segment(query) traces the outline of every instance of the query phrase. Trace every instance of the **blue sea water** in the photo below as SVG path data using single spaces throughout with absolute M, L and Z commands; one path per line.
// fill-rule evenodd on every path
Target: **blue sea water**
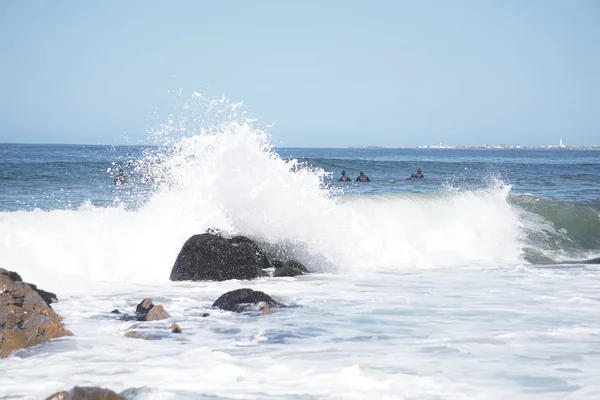
M 347 194 L 381 195 L 395 193 L 437 193 L 449 189 L 470 190 L 488 186 L 493 179 L 512 186 L 512 193 L 528 194 L 555 200 L 570 200 L 596 208 L 600 199 L 600 152 L 580 150 L 512 150 L 386 149 L 333 149 L 277 148 L 276 152 L 283 158 L 298 159 L 313 167 L 321 168 L 331 175 L 325 180 L 327 184 L 342 187 Z M 127 167 L 127 162 L 141 158 L 151 147 L 133 146 L 0 144 L 0 180 L 2 187 L 0 194 L 0 211 L 29 210 L 37 208 L 48 210 L 77 207 L 87 200 L 97 206 L 111 206 L 124 188 L 113 185 L 115 164 L 122 165 L 127 173 L 136 176 L 136 172 Z M 343 169 L 354 179 L 364 170 L 371 180 L 369 184 L 350 184 L 336 183 Z M 422 180 L 406 180 L 418 168 L 422 168 L 426 177 Z M 247 175 L 249 180 L 261 180 L 260 176 Z M 140 193 L 150 189 L 138 185 Z M 137 182 L 133 181 L 125 190 L 131 189 Z
M 253 129 L 237 124 L 216 135 L 196 135 L 179 140 L 169 147 L 0 144 L 0 267 L 19 272 L 25 280 L 57 293 L 60 302 L 54 306 L 75 336 L 19 352 L 0 362 L 0 398 L 37 399 L 76 385 L 98 385 L 121 391 L 132 399 L 359 399 L 599 399 L 600 279 L 596 266 L 561 262 L 600 256 L 600 152 L 563 150 L 269 149 Z M 218 282 L 169 282 L 168 275 L 182 243 L 191 235 L 209 228 L 250 236 L 267 249 L 282 251 L 306 264 L 312 273 L 301 277 Z M 221 293 L 243 286 L 264 291 L 291 306 L 261 317 L 229 314 L 209 307 Z M 172 317 L 167 321 L 137 325 L 163 339 L 149 342 L 123 337 L 133 324 L 114 320 L 111 309 L 131 310 L 144 296 L 164 305 Z M 362 170 L 370 177 L 371 183 L 345 183 L 336 181 L 343 169 L 354 179 Z M 122 168 L 128 179 L 123 186 L 113 182 L 117 168 Z M 180 337 L 167 334 L 172 321 L 183 327 Z M 426 177 L 421 180 L 406 180 L 419 167 Z

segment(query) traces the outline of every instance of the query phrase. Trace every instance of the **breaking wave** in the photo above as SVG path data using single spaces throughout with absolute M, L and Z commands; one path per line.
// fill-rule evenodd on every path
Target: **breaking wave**
M 312 271 L 352 273 L 375 270 L 402 271 L 424 268 L 498 267 L 529 262 L 543 262 L 552 257 L 565 258 L 578 256 L 600 247 L 600 220 L 594 207 L 510 194 L 510 186 L 495 182 L 483 190 L 457 191 L 448 189 L 436 194 L 401 194 L 374 196 L 346 195 L 327 185 L 326 172 L 298 162 L 281 158 L 269 143 L 269 136 L 249 120 L 220 122 L 209 129 L 202 126 L 194 131 L 194 123 L 204 123 L 187 115 L 186 123 L 172 122 L 154 135 L 165 142 L 132 162 L 143 182 L 153 189 L 140 207 L 94 207 L 89 202 L 74 210 L 0 212 L 0 264 L 23 272 L 31 281 L 61 280 L 55 277 L 71 276 L 95 280 L 148 282 L 166 281 L 180 247 L 189 236 L 213 227 L 230 234 L 244 234 L 260 242 L 270 252 L 283 252 L 304 262 Z

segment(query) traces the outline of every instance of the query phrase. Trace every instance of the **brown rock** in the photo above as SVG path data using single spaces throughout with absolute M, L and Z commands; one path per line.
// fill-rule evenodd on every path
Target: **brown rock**
M 27 341 L 31 338 L 23 331 L 19 330 L 14 330 L 2 329 L 0 332 L 0 358 L 4 358 L 9 356 L 13 351 L 17 349 L 21 349 L 30 346 Z
M 13 351 L 24 348 L 48 342 L 50 339 L 72 335 L 61 323 L 62 318 L 56 314 L 38 292 L 40 290 L 21 280 L 20 275 L 0 268 L 0 358 L 9 356 Z
M 162 305 L 155 306 L 150 298 L 144 298 L 137 306 L 134 315 L 122 314 L 118 310 L 114 310 L 110 313 L 121 314 L 119 319 L 125 321 L 150 321 L 161 320 L 169 318 L 170 316 L 166 311 Z
M 110 390 L 97 387 L 80 387 L 76 386 L 68 392 L 64 391 L 58 392 L 45 399 L 47 400 L 126 400 L 124 397 Z
M 268 315 L 272 313 L 272 307 L 268 305 L 264 307 L 261 313 L 261 315 Z
M 172 333 L 182 333 L 182 329 L 181 328 L 177 323 L 173 323 L 170 329 Z
M 148 321 L 153 321 L 167 319 L 171 316 L 167 312 L 162 305 L 158 305 L 153 307 L 152 308 L 148 313 L 146 316 L 145 320 Z
M 148 340 L 156 340 L 159 338 L 151 333 L 140 331 L 127 331 L 125 335 L 126 337 L 133 338 Z

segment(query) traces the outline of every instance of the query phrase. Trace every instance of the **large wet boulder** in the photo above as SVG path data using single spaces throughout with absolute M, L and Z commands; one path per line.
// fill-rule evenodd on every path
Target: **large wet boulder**
M 273 275 L 275 277 L 292 277 L 305 274 L 309 272 L 304 265 L 297 261 L 293 260 L 289 260 L 284 263 L 280 261 L 276 261 L 271 264 L 275 267 Z
M 44 291 L 31 284 L 25 283 L 17 273 L 0 268 L 0 357 L 7 357 L 17 350 L 45 343 L 54 338 L 73 335 L 70 331 L 66 329 L 62 323 L 62 319 L 50 306 L 44 298 L 50 301 L 56 301 L 56 296 L 52 293 Z
M 64 391 L 58 392 L 45 399 L 47 400 L 127 400 L 124 396 L 118 394 L 110 390 L 97 387 L 81 387 L 75 386 L 74 388 L 68 391 Z
M 192 236 L 186 241 L 178 255 L 170 275 L 170 281 L 198 280 L 221 281 L 232 279 L 246 280 L 268 275 L 263 269 L 271 267 L 267 257 L 253 241 L 243 236 L 239 236 L 228 239 L 213 233 L 205 233 Z
M 239 313 L 249 311 L 267 311 L 273 308 L 281 306 L 281 305 L 268 295 L 263 292 L 254 290 L 247 288 L 243 288 L 228 292 L 222 295 L 213 303 L 213 307 L 219 308 L 223 310 L 237 312 Z

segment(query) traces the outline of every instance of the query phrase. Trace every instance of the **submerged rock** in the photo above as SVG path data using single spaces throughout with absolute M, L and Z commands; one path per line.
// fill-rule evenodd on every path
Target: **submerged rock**
M 148 340 L 158 340 L 159 338 L 157 335 L 151 332 L 145 331 L 133 330 L 131 331 L 127 331 L 125 334 L 126 337 L 139 339 Z
M 9 356 L 13 351 L 45 343 L 54 338 L 74 335 L 62 325 L 62 318 L 49 306 L 44 297 L 51 302 L 56 300 L 56 295 L 39 289 L 34 285 L 23 282 L 19 274 L 0 268 L 0 358 Z
M 160 328 L 156 329 L 156 327 L 149 327 L 144 324 L 135 324 L 126 332 L 124 336 L 131 338 L 147 340 L 158 340 L 165 339 L 169 338 L 171 333 L 179 334 L 182 333 L 182 329 L 177 323 L 173 323 L 168 330 L 165 328 Z
M 266 256 L 252 240 L 242 236 L 226 239 L 218 234 L 208 233 L 203 233 L 191 237 L 186 241 L 178 255 L 170 275 L 170 280 L 175 281 L 191 280 L 195 281 L 199 280 L 222 281 L 232 279 L 251 279 L 267 275 L 263 270 L 271 266 Z
M 58 392 L 45 399 L 47 400 L 126 400 L 124 397 L 110 390 L 97 387 L 81 387 L 75 386 L 74 388 L 68 391 L 64 391 Z
M 309 272 L 304 265 L 297 261 L 293 260 L 289 260 L 285 263 L 280 261 L 276 261 L 272 263 L 275 268 L 273 276 L 276 277 L 291 277 L 295 276 L 302 275 Z
M 266 314 L 265 310 L 281 306 L 281 305 L 268 295 L 260 291 L 256 291 L 247 288 L 243 288 L 228 292 L 219 297 L 212 305 L 223 310 L 236 312 L 257 311 L 263 311 L 263 314 Z
M 153 321 L 162 320 L 170 318 L 169 314 L 162 305 L 154 305 L 152 300 L 149 298 L 145 298 L 136 306 L 136 310 L 135 315 L 123 314 L 117 309 L 111 311 L 112 314 L 116 314 L 121 315 L 118 319 L 125 321 Z

